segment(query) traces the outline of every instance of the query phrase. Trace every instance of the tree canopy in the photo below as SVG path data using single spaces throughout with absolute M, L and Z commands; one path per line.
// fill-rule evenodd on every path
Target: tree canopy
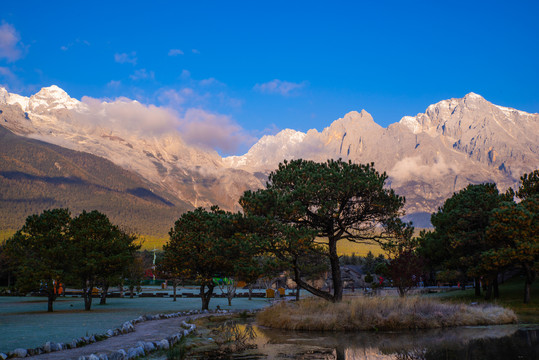
M 71 240 L 74 256 L 78 260 L 73 272 L 82 287 L 86 310 L 90 310 L 92 302 L 92 290 L 99 282 L 106 283 L 115 277 L 120 281 L 121 277 L 126 273 L 129 266 L 133 261 L 136 252 L 141 246 L 134 243 L 136 237 L 123 231 L 111 223 L 106 215 L 94 210 L 90 212 L 84 211 L 71 221 L 70 230 Z M 107 291 L 108 285 L 105 285 L 103 291 Z
M 444 266 L 448 269 L 460 271 L 462 283 L 469 276 L 475 277 L 476 295 L 480 296 L 479 277 L 483 275 L 489 282 L 490 291 L 493 285 L 496 297 L 497 285 L 497 275 L 500 269 L 494 269 L 486 274 L 477 266 L 479 257 L 482 252 L 495 246 L 486 235 L 488 225 L 491 212 L 507 199 L 506 195 L 500 194 L 495 184 L 491 183 L 471 184 L 448 199 L 444 203 L 436 213 L 432 214 L 431 221 L 435 229 L 435 235 L 438 239 L 438 244 L 444 248 Z
M 393 190 L 384 187 L 388 175 L 376 171 L 373 164 L 356 164 L 339 160 L 332 160 L 322 163 L 298 159 L 281 163 L 276 171 L 270 174 L 266 189 L 255 191 L 247 191 L 239 201 L 247 214 L 265 217 L 270 221 L 275 221 L 283 225 L 312 231 L 315 236 L 324 240 L 319 243 L 325 248 L 321 255 L 329 259 L 333 284 L 333 293 L 314 288 L 303 282 L 301 286 L 316 295 L 332 301 L 342 301 L 342 283 L 337 246 L 337 242 L 344 239 L 359 243 L 364 242 L 381 241 L 390 237 L 389 225 L 402 213 L 404 198 L 395 194 Z M 313 236 L 308 242 L 313 245 L 316 240 Z
M 243 214 L 235 214 L 221 210 L 215 206 L 210 211 L 200 208 L 182 214 L 169 233 L 170 239 L 168 243 L 164 245 L 165 257 L 167 261 L 163 264 L 171 266 L 170 271 L 176 272 L 181 271 L 189 278 L 197 281 L 200 285 L 200 294 L 202 301 L 202 310 L 208 309 L 215 285 L 213 278 L 217 276 L 235 277 L 240 275 L 241 264 L 248 263 L 254 255 L 251 251 L 250 240 L 246 234 L 240 230 L 243 222 Z
M 511 188 L 504 194 L 499 193 L 495 184 L 470 185 L 449 198 L 431 218 L 435 230 L 429 233 L 423 232 L 420 237 L 420 251 L 429 261 L 431 265 L 437 264 L 438 268 L 448 273 L 455 272 L 460 273 L 462 281 L 468 276 L 475 277 L 476 295 L 480 296 L 479 277 L 488 283 L 486 298 L 490 298 L 493 289 L 496 298 L 498 275 L 501 271 L 520 266 L 525 276 L 524 302 L 530 302 L 530 288 L 539 267 L 539 222 L 537 218 L 539 211 L 539 169 L 531 173 L 522 175 L 520 185 L 516 192 Z M 521 202 L 514 202 L 515 195 Z
M 42 213 L 29 216 L 21 229 L 10 239 L 6 243 L 5 250 L 16 267 L 16 286 L 21 292 L 38 291 L 46 293 L 48 300 L 48 311 L 53 312 L 53 303 L 59 292 L 59 287 L 69 275 L 72 267 L 72 256 L 68 233 L 70 218 L 69 210 L 65 209 L 44 210 Z

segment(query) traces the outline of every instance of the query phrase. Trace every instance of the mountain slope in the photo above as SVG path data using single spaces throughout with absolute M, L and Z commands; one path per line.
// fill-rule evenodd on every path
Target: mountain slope
M 59 207 L 69 207 L 73 214 L 77 214 L 84 210 L 96 209 L 107 214 L 114 223 L 141 234 L 163 236 L 182 212 L 192 207 L 179 201 L 169 194 L 152 191 L 149 183 L 137 175 L 118 167 L 108 160 L 86 153 L 74 151 L 54 145 L 16 135 L 0 125 L 0 229 L 18 229 L 28 215 L 40 212 L 44 209 Z
M 87 98 L 80 101 L 71 98 L 60 88 L 51 86 L 28 98 L 9 93 L 0 87 L 0 123 L 18 135 L 101 157 L 130 172 L 136 174 L 152 187 L 154 193 L 168 194 L 164 198 L 180 207 L 210 206 L 216 204 L 226 209 L 239 210 L 238 199 L 245 190 L 263 187 L 270 171 L 274 170 L 285 159 L 301 158 L 324 162 L 329 158 L 350 160 L 359 163 L 375 163 L 376 170 L 388 172 L 388 185 L 407 198 L 406 210 L 411 219 L 421 220 L 421 225 L 427 223 L 428 216 L 450 196 L 470 183 L 495 182 L 502 191 L 516 184 L 523 173 L 532 171 L 539 167 L 539 114 L 533 114 L 492 104 L 477 94 L 471 93 L 462 98 L 444 100 L 429 106 L 424 113 L 405 117 L 386 128 L 380 127 L 366 111 L 348 113 L 320 132 L 314 129 L 304 133 L 289 129 L 284 130 L 274 136 L 263 136 L 245 155 L 222 158 L 214 151 L 190 145 L 177 129 L 182 119 L 169 109 L 146 105 L 127 99 L 120 99 L 110 102 Z M 21 160 L 16 167 L 25 168 L 28 160 Z
M 268 172 L 274 169 L 287 153 L 287 159 L 300 158 L 324 161 L 328 158 L 340 158 L 360 163 L 374 162 L 377 169 L 388 173 L 390 186 L 407 199 L 406 209 L 408 214 L 416 214 L 415 218 L 425 222 L 425 215 L 435 210 L 447 198 L 470 183 L 495 182 L 502 191 L 516 184 L 523 173 L 532 171 L 539 167 L 539 115 L 493 105 L 477 94 L 471 93 L 462 98 L 446 100 L 429 106 L 426 112 L 413 117 L 407 116 L 386 128 L 380 127 L 366 111 L 349 113 L 320 132 L 313 130 L 303 133 L 285 130 L 273 137 L 264 137 L 243 156 L 230 157 L 222 160 L 230 166 L 252 172 Z
M 230 169 L 223 164 L 220 156 L 214 151 L 187 145 L 177 131 L 167 131 L 177 125 L 178 120 L 174 113 L 166 109 L 143 105 L 123 98 L 113 102 L 103 102 L 93 99 L 82 102 L 71 98 L 62 90 L 54 85 L 43 89 L 29 98 L 9 93 L 0 87 L 0 110 L 4 111 L 4 126 L 21 135 L 54 144 L 74 150 L 87 152 L 107 159 L 123 168 L 138 174 L 151 183 L 156 188 L 171 194 L 176 198 L 193 206 L 209 206 L 219 204 L 225 208 L 239 210 L 238 198 L 245 190 L 263 186 L 262 182 L 254 175 L 238 169 Z

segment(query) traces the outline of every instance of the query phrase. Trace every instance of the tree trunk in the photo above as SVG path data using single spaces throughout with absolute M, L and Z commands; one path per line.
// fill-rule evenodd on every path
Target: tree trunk
M 88 284 L 83 290 L 84 301 L 85 305 L 85 309 L 86 311 L 90 311 L 91 310 L 92 298 L 92 294 L 93 284 Z
M 499 289 L 498 276 L 496 273 L 496 275 L 493 282 L 493 295 L 494 299 L 499 299 Z
M 132 285 L 131 284 L 129 288 L 130 292 L 130 298 L 133 298 L 134 296 L 134 288 L 136 288 Z
M 175 279 L 173 279 L 173 301 L 177 301 L 177 280 Z
M 494 282 L 489 279 L 487 289 L 485 296 L 485 300 L 490 300 L 492 297 L 493 283 Z
M 232 296 L 228 295 L 230 296 L 227 296 L 228 302 L 228 306 L 232 306 Z
M 252 295 L 253 285 L 251 282 L 248 286 L 248 300 L 252 300 Z
M 335 349 L 335 355 L 336 360 L 345 360 L 347 359 L 345 351 L 342 348 L 338 347 L 336 348 Z
M 300 275 L 299 270 L 297 266 L 297 262 L 295 259 L 294 264 L 294 280 L 296 283 L 296 301 L 299 301 L 300 297 L 299 290 L 300 292 L 300 283 L 299 285 Z
M 480 297 L 481 295 L 481 284 L 479 276 L 474 279 L 475 285 L 475 295 L 476 297 Z
M 119 286 L 120 293 L 120 297 L 123 298 L 124 296 L 124 286 L 123 279 L 121 283 Z
M 109 287 L 109 285 L 107 284 L 102 287 L 102 289 L 100 303 L 100 305 L 106 305 L 106 300 Z
M 527 304 L 530 302 L 531 298 L 531 283 L 526 280 L 525 282 L 524 295 L 524 303 Z
M 208 285 L 201 285 L 200 290 L 200 294 L 202 302 L 202 310 L 209 310 L 209 303 L 211 299 L 213 292 L 214 286 L 215 285 L 212 284 Z M 208 287 L 208 291 L 204 291 L 206 286 Z
M 333 296 L 331 300 L 334 302 L 338 302 L 342 301 L 342 295 L 343 291 L 341 274 L 340 267 L 339 257 L 337 253 L 337 241 L 331 237 L 329 240 L 329 255 L 331 267 L 333 284 L 334 291 L 333 292 Z
M 48 296 L 48 307 L 47 311 L 49 312 L 53 312 L 53 303 L 55 299 L 55 295 L 53 291 L 49 291 Z
M 524 299 L 524 303 L 527 304 L 531 301 L 531 285 L 535 279 L 535 273 L 530 267 L 528 264 L 523 264 L 523 269 L 525 274 L 525 278 Z
M 334 301 L 334 296 L 327 292 L 322 290 L 320 290 L 312 286 L 306 282 L 300 279 L 298 279 L 300 286 L 304 289 L 308 291 L 312 294 L 316 296 L 320 297 L 326 300 L 335 302 Z

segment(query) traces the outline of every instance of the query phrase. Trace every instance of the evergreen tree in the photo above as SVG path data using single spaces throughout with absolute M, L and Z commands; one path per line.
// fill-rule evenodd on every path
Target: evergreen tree
M 23 227 L 10 239 L 6 243 L 5 248 L 7 255 L 15 264 L 17 280 L 16 285 L 17 289 L 22 292 L 34 291 L 38 290 L 45 293 L 48 299 L 48 312 L 53 312 L 53 303 L 59 293 L 60 285 L 67 280 L 74 261 L 71 244 L 69 240 L 68 229 L 70 218 L 69 209 L 44 210 L 40 215 L 32 215 L 27 218 Z
M 82 287 L 86 311 L 91 310 L 92 298 L 92 292 L 94 288 L 101 281 L 125 274 L 126 270 L 132 262 L 136 251 L 141 247 L 135 244 L 136 237 L 121 230 L 117 226 L 112 224 L 106 215 L 95 210 L 90 212 L 84 211 L 71 221 L 70 232 L 72 244 L 75 252 L 73 257 L 77 259 L 77 264 L 73 272 Z
M 390 237 L 387 224 L 400 215 L 405 199 L 397 195 L 391 190 L 383 188 L 387 177 L 385 173 L 380 174 L 374 169 L 373 164 L 361 165 L 339 160 L 329 160 L 323 164 L 299 159 L 280 164 L 278 169 L 270 174 L 266 189 L 255 191 L 247 191 L 239 201 L 247 214 L 262 216 L 286 226 L 313 231 L 317 237 L 327 239 L 322 256 L 329 260 L 333 286 L 333 293 L 319 290 L 302 283 L 302 287 L 316 295 L 331 301 L 341 301 L 343 291 L 337 243 L 344 239 L 359 243 L 371 243 L 375 241 L 382 241 Z M 314 237 L 309 242 L 315 242 Z

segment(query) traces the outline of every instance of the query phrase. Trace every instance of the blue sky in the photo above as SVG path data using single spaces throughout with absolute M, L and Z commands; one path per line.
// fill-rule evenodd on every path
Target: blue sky
M 232 146 L 217 148 L 223 154 L 241 154 L 259 137 L 286 128 L 305 131 L 311 128 L 322 129 L 351 110 L 367 110 L 381 126 L 387 126 L 405 116 L 423 112 L 429 104 L 474 91 L 493 103 L 539 113 L 539 1 L 350 1 L 346 2 L 286 1 L 259 2 L 177 1 L 81 2 L 3 1 L 0 13 L 0 84 L 17 93 L 30 96 L 42 87 L 57 84 L 78 100 L 84 96 L 112 99 L 126 97 L 148 104 L 170 107 L 182 114 L 194 109 L 204 110 L 200 114 L 215 114 L 214 123 L 221 121 L 245 135 Z

